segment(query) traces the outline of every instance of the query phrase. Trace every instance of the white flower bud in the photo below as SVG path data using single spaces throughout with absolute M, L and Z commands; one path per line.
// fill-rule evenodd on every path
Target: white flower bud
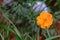
M 40 1 L 39 3 L 38 0 L 34 6 L 33 5 L 33 9 L 35 12 L 44 11 L 42 12 L 47 12 L 48 10 L 48 9 L 45 3 Z
M 8 4 L 12 2 L 14 0 L 3 0 L 3 2 L 4 4 Z

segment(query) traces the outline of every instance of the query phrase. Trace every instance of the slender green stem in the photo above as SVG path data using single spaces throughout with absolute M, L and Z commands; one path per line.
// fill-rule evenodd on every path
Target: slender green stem
M 29 37 L 31 40 L 33 40 L 31 36 L 27 33 L 25 33 L 25 36 Z
M 38 40 L 40 40 L 39 29 L 38 31 Z
M 48 29 L 46 29 L 48 36 L 51 37 Z
M 50 40 L 60 37 L 60 35 L 56 36 L 53 36 L 49 38 L 45 39 L 46 40 Z
M 2 39 L 3 40 L 4 40 L 4 38 L 0 32 L 0 35 Z
M 16 27 L 11 20 L 10 21 L 8 17 L 6 17 L 5 13 L 3 16 L 13 25 L 15 31 L 20 38 L 21 38 L 21 34 L 20 33 Z

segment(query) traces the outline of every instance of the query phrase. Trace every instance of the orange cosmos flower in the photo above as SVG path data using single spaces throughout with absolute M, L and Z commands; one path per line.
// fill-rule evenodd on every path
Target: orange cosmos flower
M 37 18 L 37 23 L 40 27 L 44 29 L 49 28 L 51 27 L 49 26 L 51 26 L 53 21 L 52 14 L 51 14 L 47 12 L 41 12 L 39 16 Z

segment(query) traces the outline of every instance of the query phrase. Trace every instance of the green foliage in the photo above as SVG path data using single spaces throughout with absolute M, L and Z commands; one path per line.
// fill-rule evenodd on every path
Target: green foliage
M 46 30 L 39 28 L 36 23 L 36 17 L 39 15 L 39 12 L 36 13 L 36 12 L 33 11 L 32 9 L 36 1 L 42 1 L 45 2 L 48 8 L 49 8 L 49 12 L 52 13 L 53 16 L 54 22 L 52 26 L 54 26 L 54 24 L 57 20 L 60 19 L 60 0 L 14 0 L 14 1 L 10 7 L 12 8 L 9 9 L 6 6 L 4 6 L 1 9 L 3 11 L 3 15 L 7 23 L 6 23 L 6 25 L 4 25 L 2 24 L 2 21 L 0 21 L 0 28 L 2 29 L 0 30 L 0 36 L 1 36 L 2 40 L 8 40 L 8 36 L 9 36 L 10 32 L 13 32 L 15 34 L 16 37 L 16 40 L 36 40 L 36 34 L 38 34 L 39 35 L 41 34 L 44 35 L 46 37 L 46 40 L 50 40 L 55 38 L 60 37 L 60 35 L 59 36 L 52 36 L 53 33 L 50 33 L 51 32 L 55 31 L 55 30 L 51 31 L 52 29 L 54 29 L 54 27 L 49 30 L 47 30 L 47 32 L 46 32 Z M 2 33 L 4 29 L 6 31 L 6 34 L 4 35 Z M 50 37 L 49 38 L 46 36 L 47 34 L 46 33 L 48 33 L 48 35 L 49 35 L 53 37 Z M 32 4 L 31 6 L 28 5 L 28 3 L 31 3 Z M 53 1 L 54 3 L 51 3 Z M 42 30 L 40 31 L 40 30 Z M 41 31 L 43 31 L 41 32 Z M 58 35 L 56 34 L 56 35 Z M 38 37 L 39 38 L 39 36 Z M 56 33 L 56 32 L 55 32 Z M 50 34 L 49 33 L 50 33 Z M 51 35 L 50 34 L 51 34 Z M 55 34 L 54 34 L 55 35 Z M 39 40 L 39 39 L 38 40 Z

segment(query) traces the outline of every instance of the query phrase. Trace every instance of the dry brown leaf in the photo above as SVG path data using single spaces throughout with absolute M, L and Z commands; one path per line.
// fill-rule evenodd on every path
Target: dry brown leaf
M 0 6 L 2 6 L 3 0 L 0 0 Z
M 1 40 L 2 40 L 1 36 L 0 39 Z
M 9 36 L 9 40 L 16 40 L 16 39 L 15 35 L 11 32 Z
M 0 12 L 0 20 L 1 20 L 3 25 L 6 25 L 6 21 L 2 14 L 1 10 Z
M 54 28 L 57 29 L 57 34 L 60 35 L 60 20 L 59 20 L 54 24 Z M 56 39 L 59 40 L 60 40 L 60 38 Z

